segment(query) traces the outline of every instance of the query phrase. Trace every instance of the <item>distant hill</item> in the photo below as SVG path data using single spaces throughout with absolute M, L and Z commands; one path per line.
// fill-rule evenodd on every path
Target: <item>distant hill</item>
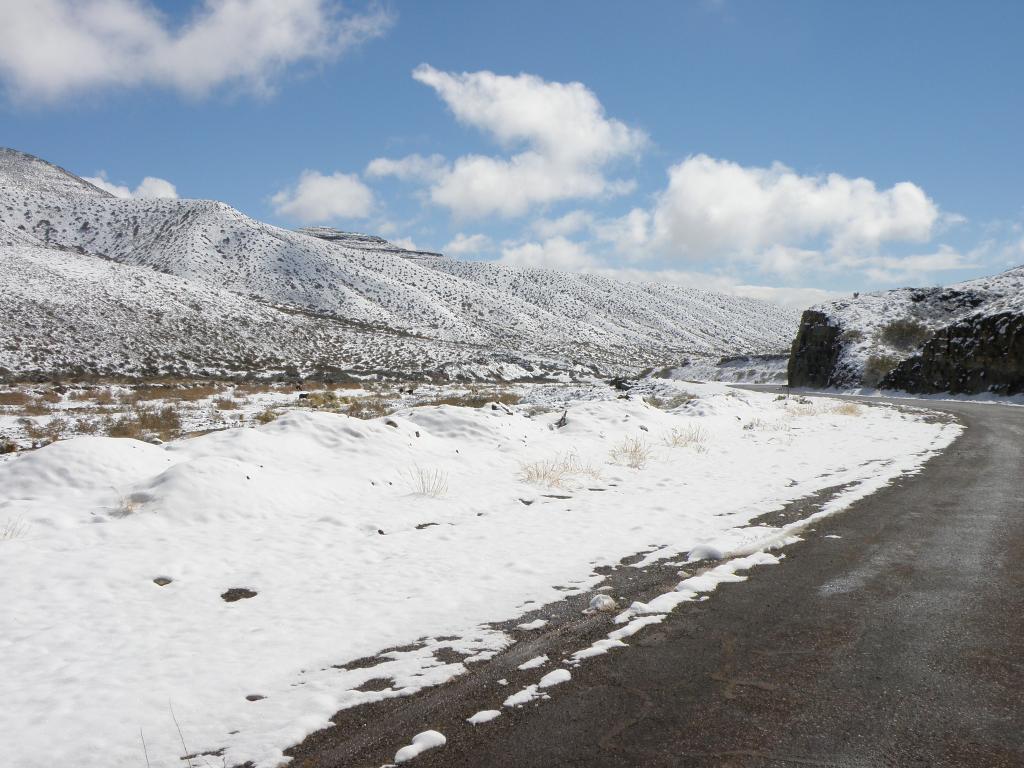
M 677 365 L 686 358 L 773 353 L 786 348 L 797 320 L 794 313 L 769 303 L 669 285 L 620 282 L 598 276 L 452 260 L 435 253 L 405 250 L 377 237 L 322 228 L 291 231 L 261 223 L 218 201 L 118 198 L 39 158 L 0 148 L 0 289 L 8 299 L 0 309 L 0 367 L 9 376 L 63 372 L 145 374 L 160 372 L 231 374 L 280 371 L 286 368 L 449 377 L 523 378 L 592 369 L 601 373 L 636 371 L 646 367 Z

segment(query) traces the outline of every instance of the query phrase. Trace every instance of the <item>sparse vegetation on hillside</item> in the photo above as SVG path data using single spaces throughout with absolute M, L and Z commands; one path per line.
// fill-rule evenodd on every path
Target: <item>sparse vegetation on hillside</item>
M 877 387 L 888 373 L 894 369 L 899 363 L 900 359 L 893 355 L 876 353 L 869 356 L 865 362 L 862 380 L 864 385 L 868 387 Z
M 881 329 L 880 338 L 885 344 L 897 349 L 907 351 L 916 349 L 922 345 L 931 337 L 931 333 L 925 325 L 913 319 L 903 318 L 892 321 Z

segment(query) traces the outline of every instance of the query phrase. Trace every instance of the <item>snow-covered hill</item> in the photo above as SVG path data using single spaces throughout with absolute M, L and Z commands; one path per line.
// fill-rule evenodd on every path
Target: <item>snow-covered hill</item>
M 156 370 L 175 362 L 179 370 L 239 371 L 256 364 L 260 369 L 298 368 L 493 374 L 500 367 L 521 376 L 593 365 L 603 372 L 676 364 L 686 357 L 778 352 L 786 346 L 797 321 L 794 314 L 772 304 L 667 285 L 622 283 L 598 276 L 454 261 L 437 254 L 404 250 L 379 238 L 321 228 L 291 231 L 261 223 L 217 201 L 119 199 L 38 158 L 11 150 L 0 150 L 0 285 L 8 297 L 0 330 L 0 367 L 14 372 L 77 369 L 95 372 Z
M 792 385 L 846 387 L 862 385 L 904 389 L 917 392 L 970 392 L 993 391 L 1009 395 L 1024 385 L 1024 342 L 1016 327 L 1024 325 L 1024 265 L 1000 274 L 940 288 L 909 288 L 859 295 L 817 306 L 804 313 L 790 362 L 789 378 Z

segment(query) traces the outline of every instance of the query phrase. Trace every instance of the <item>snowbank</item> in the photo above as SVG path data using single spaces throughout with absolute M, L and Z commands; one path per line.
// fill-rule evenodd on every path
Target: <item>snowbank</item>
M 856 482 L 869 490 L 916 467 L 953 440 L 959 429 L 882 407 L 836 412 L 826 400 L 808 406 L 711 384 L 690 387 L 702 397 L 667 413 L 634 399 L 581 402 L 568 407 L 566 427 L 554 428 L 562 411 L 533 416 L 502 410 L 423 406 L 370 422 L 316 412 L 293 412 L 260 428 L 226 430 L 161 446 L 108 438 L 75 438 L 0 464 L 0 521 L 21 520 L 23 534 L 0 542 L 0 753 L 10 765 L 144 766 L 142 733 L 152 768 L 179 766 L 182 752 L 169 704 L 193 753 L 223 749 L 228 765 L 250 760 L 261 768 L 280 764 L 283 750 L 322 726 L 340 709 L 440 683 L 512 642 L 490 623 L 516 619 L 533 606 L 592 589 L 602 580 L 594 569 L 643 551 L 647 561 L 681 555 L 700 545 L 729 555 L 768 539 L 774 530 L 750 520 L 819 489 Z M 526 483 L 522 472 L 543 462 L 563 467 L 555 488 Z M 626 440 L 647 449 L 642 462 L 622 461 Z M 671 440 L 695 425 L 706 435 L 699 445 Z M 643 616 L 609 643 L 657 619 Z

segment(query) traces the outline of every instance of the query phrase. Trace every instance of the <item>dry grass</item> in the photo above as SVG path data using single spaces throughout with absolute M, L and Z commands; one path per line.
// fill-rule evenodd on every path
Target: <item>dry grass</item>
M 213 402 L 214 407 L 220 410 L 236 410 L 239 408 L 239 404 L 233 397 L 226 395 L 215 399 Z
M 791 427 L 788 423 L 776 421 L 767 421 L 759 417 L 757 417 L 743 425 L 743 430 L 748 431 L 783 432 L 791 431 Z
M 272 422 L 278 418 L 279 414 L 269 407 L 258 413 L 253 417 L 259 424 L 267 424 Z
M 653 449 L 642 439 L 627 437 L 609 451 L 609 458 L 612 463 L 623 465 L 635 469 L 642 469 L 653 456 Z
M 832 407 L 831 412 L 838 415 L 851 416 L 857 417 L 862 415 L 862 407 L 855 403 L 843 403 Z
M 211 397 L 222 391 L 224 387 L 212 384 L 200 384 L 192 386 L 182 385 L 142 385 L 123 395 L 121 399 L 126 404 L 134 404 L 147 401 L 158 400 L 193 402 Z
M 683 428 L 675 427 L 662 436 L 662 443 L 670 448 L 691 448 L 699 453 L 707 452 L 708 433 L 704 428 L 697 425 L 689 425 Z
M 313 409 L 320 410 L 328 410 L 337 411 L 349 401 L 344 398 L 340 398 L 332 391 L 310 392 L 306 397 L 299 399 L 299 405 Z
M 49 402 L 41 397 L 37 397 L 32 399 L 21 407 L 21 412 L 30 416 L 39 416 L 49 414 L 51 410 Z
M 26 392 L 15 390 L 0 392 L 0 406 L 24 406 L 30 401 L 30 397 Z
M 495 402 L 507 405 L 515 405 L 521 401 L 521 396 L 515 393 L 498 390 L 474 391 L 444 395 L 419 403 L 425 406 L 436 406 L 445 405 L 472 408 L 479 408 Z
M 94 401 L 97 406 L 108 406 L 113 404 L 115 400 L 113 392 L 109 389 L 103 389 L 95 396 Z
M 407 480 L 413 493 L 417 495 L 433 498 L 439 498 L 445 496 L 448 491 L 448 475 L 440 470 L 423 468 L 418 465 L 407 471 Z
M 234 390 L 236 395 L 241 396 L 250 396 L 275 392 L 280 390 L 280 386 L 270 382 L 244 382 L 235 386 Z
M 664 411 L 672 410 L 693 401 L 697 399 L 696 395 L 686 392 L 680 392 L 664 397 L 654 395 L 643 398 L 647 404 Z
M 168 405 L 161 409 L 140 407 L 131 409 L 118 419 L 110 421 L 106 426 L 106 431 L 109 436 L 139 439 L 143 440 L 155 435 L 164 441 L 175 439 L 181 435 L 181 420 L 177 410 L 174 406 Z
M 573 485 L 580 479 L 600 480 L 601 475 L 599 470 L 588 464 L 582 463 L 576 454 L 570 452 L 548 459 L 531 462 L 521 465 L 519 478 L 528 483 L 549 488 L 565 488 Z
M 353 398 L 348 407 L 347 414 L 352 417 L 363 419 L 371 419 L 381 417 L 389 414 L 392 410 L 387 401 L 379 397 L 369 396 L 364 397 Z
M 0 525 L 0 541 L 14 539 L 25 535 L 28 530 L 28 524 L 24 522 L 22 518 L 18 517 L 9 519 Z
M 0 438 L 0 455 L 5 454 L 12 453 L 17 451 L 17 445 L 12 441 L 8 439 L 4 438 Z

